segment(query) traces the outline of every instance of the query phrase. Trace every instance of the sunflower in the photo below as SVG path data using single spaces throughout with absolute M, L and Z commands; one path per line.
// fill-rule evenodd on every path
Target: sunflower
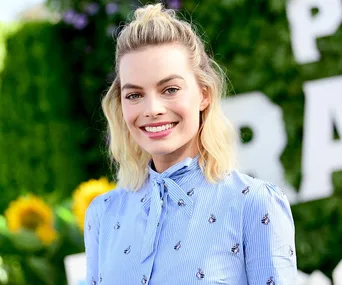
M 48 245 L 52 243 L 57 237 L 57 233 L 56 232 L 51 226 L 45 224 L 41 224 L 43 225 L 38 226 L 36 230 L 36 234 L 43 244 Z
M 94 198 L 99 195 L 107 192 L 112 189 L 116 187 L 115 183 L 109 182 L 107 178 L 101 178 L 97 180 L 93 179 L 86 182 L 81 183 L 76 189 L 73 194 L 73 211 L 78 223 L 79 227 L 83 230 L 84 224 L 85 213 L 89 205 Z
M 53 213 L 50 207 L 42 200 L 32 195 L 27 195 L 29 196 L 20 197 L 16 200 L 11 202 L 8 208 L 5 212 L 5 216 L 7 221 L 8 229 L 12 232 L 17 233 L 23 229 L 34 231 L 43 244 L 48 245 L 53 242 L 57 238 L 57 234 L 53 226 Z

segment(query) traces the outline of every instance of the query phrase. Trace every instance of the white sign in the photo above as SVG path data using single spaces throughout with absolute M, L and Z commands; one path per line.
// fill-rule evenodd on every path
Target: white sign
M 287 6 L 287 15 L 290 27 L 292 47 L 295 58 L 297 62 L 302 64 L 319 61 L 320 57 L 320 53 L 317 47 L 316 39 L 322 37 L 332 35 L 337 31 L 342 21 L 342 4 L 341 0 L 289 0 Z M 317 15 L 312 15 L 312 9 L 316 8 L 318 9 Z
M 238 131 L 241 127 L 249 127 L 253 132 L 253 138 L 251 142 L 244 144 L 240 143 L 237 148 L 240 168 L 243 172 L 250 174 L 256 177 L 271 181 L 281 187 L 288 197 L 290 203 L 297 203 L 297 194 L 291 185 L 286 182 L 284 175 L 284 169 L 280 161 L 280 157 L 287 143 L 287 137 L 281 108 L 269 100 L 267 96 L 259 92 L 251 92 L 253 93 L 242 94 L 227 99 L 223 101 L 222 107 L 225 114 L 229 119 Z
M 304 131 L 302 155 L 302 181 L 299 194 L 286 182 L 283 168 L 280 157 L 286 146 L 287 140 L 282 111 L 279 106 L 273 103 L 263 94 L 259 92 L 253 92 L 224 99 L 222 107 L 225 115 L 230 119 L 237 130 L 243 127 L 249 127 L 253 133 L 253 138 L 251 142 L 245 144 L 239 143 L 237 148 L 240 165 L 240 169 L 244 172 L 272 182 L 282 188 L 287 195 L 291 204 L 328 197 L 333 194 L 332 175 L 334 171 L 342 170 L 342 139 L 334 140 L 333 133 L 335 126 L 340 138 L 342 137 L 342 76 L 338 76 L 304 83 L 305 100 Z
M 65 257 L 64 262 L 66 273 L 68 285 L 86 285 L 86 257 L 85 253 L 80 253 L 78 254 L 70 255 Z
M 334 124 L 340 137 L 342 137 L 342 76 L 340 76 L 304 83 L 305 103 L 304 134 L 303 142 L 302 161 L 302 183 L 300 189 L 301 200 L 304 201 L 329 197 L 333 194 L 332 175 L 334 171 L 342 170 L 342 140 L 334 140 Z

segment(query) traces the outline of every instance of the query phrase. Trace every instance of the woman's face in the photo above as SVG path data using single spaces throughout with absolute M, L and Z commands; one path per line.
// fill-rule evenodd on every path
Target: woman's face
M 156 46 L 151 46 L 138 51 L 128 53 L 122 57 L 119 68 L 120 76 L 122 108 L 124 119 L 133 138 L 139 146 L 152 155 L 153 160 L 157 168 L 158 160 L 177 162 L 189 156 L 194 157 L 198 152 L 196 141 L 200 120 L 200 111 L 204 110 L 209 104 L 209 97 L 198 84 L 188 58 L 187 50 L 179 44 L 170 43 Z

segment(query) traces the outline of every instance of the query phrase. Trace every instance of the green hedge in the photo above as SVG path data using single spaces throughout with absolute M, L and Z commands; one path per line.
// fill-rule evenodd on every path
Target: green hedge
M 82 140 L 84 127 L 73 118 L 72 109 L 70 87 L 73 83 L 74 77 L 70 70 L 69 65 L 63 57 L 58 27 L 45 23 L 31 23 L 22 26 L 18 31 L 7 39 L 6 45 L 7 51 L 4 64 L 4 68 L 1 74 L 0 105 L 0 192 L 2 196 L 0 200 L 0 212 L 4 211 L 10 201 L 17 198 L 19 194 L 30 192 L 40 194 L 51 193 L 52 200 L 70 196 L 70 194 L 79 183 L 87 178 L 82 154 L 79 149 L 79 145 Z

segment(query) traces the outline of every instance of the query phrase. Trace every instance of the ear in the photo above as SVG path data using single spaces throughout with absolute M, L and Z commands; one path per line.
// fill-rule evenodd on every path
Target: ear
M 202 111 L 206 109 L 209 106 L 210 102 L 210 96 L 209 91 L 207 87 L 202 87 L 201 98 L 200 107 L 200 111 Z

